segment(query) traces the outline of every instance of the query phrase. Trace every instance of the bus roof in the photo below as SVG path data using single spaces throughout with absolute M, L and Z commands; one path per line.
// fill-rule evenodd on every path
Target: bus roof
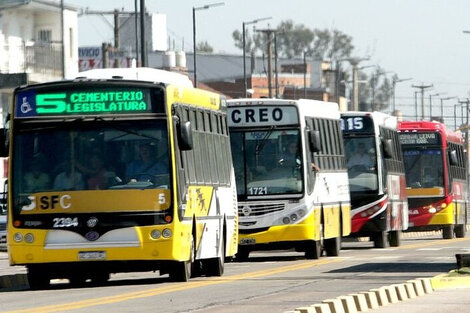
M 96 69 L 80 72 L 76 78 L 77 79 L 109 79 L 134 80 L 170 84 L 187 87 L 194 87 L 188 76 L 178 73 L 162 70 L 151 68 L 105 68 L 103 69 Z
M 398 127 L 399 131 L 417 132 L 421 132 L 438 131 L 449 140 L 459 143 L 463 142 L 462 132 L 456 132 L 446 128 L 445 124 L 435 121 L 403 121 L 398 123 Z
M 259 98 L 249 98 L 247 99 L 235 99 L 227 100 L 227 105 L 232 107 L 236 106 L 265 105 L 271 105 L 275 106 L 284 105 L 294 105 L 298 108 L 301 115 L 309 116 L 313 116 L 336 119 L 340 117 L 338 104 L 333 102 L 328 102 L 316 100 L 307 99 L 291 100 L 281 99 Z
M 396 117 L 385 113 L 375 111 L 371 112 L 355 111 L 347 111 L 341 113 L 341 116 L 368 116 L 372 117 L 373 120 L 375 125 L 380 126 L 391 129 L 396 130 L 397 128 L 398 121 Z

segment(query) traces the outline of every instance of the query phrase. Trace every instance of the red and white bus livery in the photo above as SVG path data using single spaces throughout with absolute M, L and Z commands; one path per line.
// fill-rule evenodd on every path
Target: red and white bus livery
M 451 239 L 455 236 L 460 238 L 465 236 L 466 225 L 468 221 L 468 208 L 466 163 L 467 157 L 464 151 L 464 143 L 461 133 L 448 130 L 443 123 L 426 121 L 414 122 L 399 122 L 400 140 L 403 152 L 405 166 L 409 207 L 410 230 L 442 230 L 443 239 Z
M 403 160 L 397 132 L 397 117 L 378 112 L 344 112 L 342 116 L 342 125 L 349 179 L 352 223 L 351 236 L 358 237 L 370 237 L 376 248 L 385 248 L 389 242 L 391 246 L 400 246 L 401 231 L 408 228 L 408 206 L 406 194 L 406 186 Z

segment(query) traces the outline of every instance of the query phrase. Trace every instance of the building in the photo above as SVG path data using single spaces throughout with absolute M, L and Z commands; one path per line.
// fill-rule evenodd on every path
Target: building
M 5 108 L 9 105 L 13 89 L 19 85 L 27 83 L 37 83 L 60 79 L 64 77 L 74 77 L 78 72 L 78 10 L 69 6 L 64 6 L 63 15 L 63 42 L 62 38 L 62 31 L 61 6 L 59 2 L 47 0 L 1 0 L 0 5 L 0 105 L 2 112 L 6 112 Z

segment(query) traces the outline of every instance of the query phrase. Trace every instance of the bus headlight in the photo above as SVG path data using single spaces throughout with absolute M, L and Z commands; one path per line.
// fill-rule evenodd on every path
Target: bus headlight
M 436 208 L 435 208 L 431 206 L 430 208 L 429 206 L 428 212 L 433 214 L 434 213 L 438 212 L 437 211 Z
M 302 209 L 301 209 L 297 211 L 298 216 L 301 217 L 305 215 L 305 211 Z
M 282 220 L 283 223 L 285 224 L 289 224 L 290 222 L 290 218 L 288 217 L 284 217 Z
M 298 218 L 298 216 L 296 214 L 292 214 L 290 217 L 290 218 L 294 223 Z
M 447 205 L 445 202 L 441 204 L 441 208 L 444 209 L 448 206 Z
M 159 230 L 155 229 L 156 230 L 152 230 L 151 234 L 150 234 L 152 239 L 159 239 L 161 236 L 161 232 Z
M 167 228 L 165 228 L 162 233 L 162 236 L 165 238 L 170 238 L 172 234 L 171 230 Z
M 14 241 L 17 242 L 21 242 L 23 239 L 23 237 L 21 233 L 15 233 L 13 237 Z
M 34 242 L 34 235 L 30 233 L 27 233 L 24 237 L 25 242 L 30 243 Z

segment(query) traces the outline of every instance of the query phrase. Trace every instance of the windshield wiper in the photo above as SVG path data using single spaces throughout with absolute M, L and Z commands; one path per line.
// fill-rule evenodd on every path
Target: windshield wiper
M 255 148 L 255 154 L 259 154 L 261 152 L 270 136 L 272 133 L 275 127 L 273 126 L 272 125 L 270 129 L 262 139 L 261 142 L 258 143 Z
M 124 134 L 114 137 L 109 141 L 113 141 L 125 136 L 129 134 L 149 139 L 154 140 L 158 140 L 158 138 L 156 137 L 150 136 L 143 133 L 131 130 L 117 126 L 113 123 L 100 117 L 96 117 L 95 120 L 104 122 L 106 125 L 115 130 L 117 130 L 123 132 Z

